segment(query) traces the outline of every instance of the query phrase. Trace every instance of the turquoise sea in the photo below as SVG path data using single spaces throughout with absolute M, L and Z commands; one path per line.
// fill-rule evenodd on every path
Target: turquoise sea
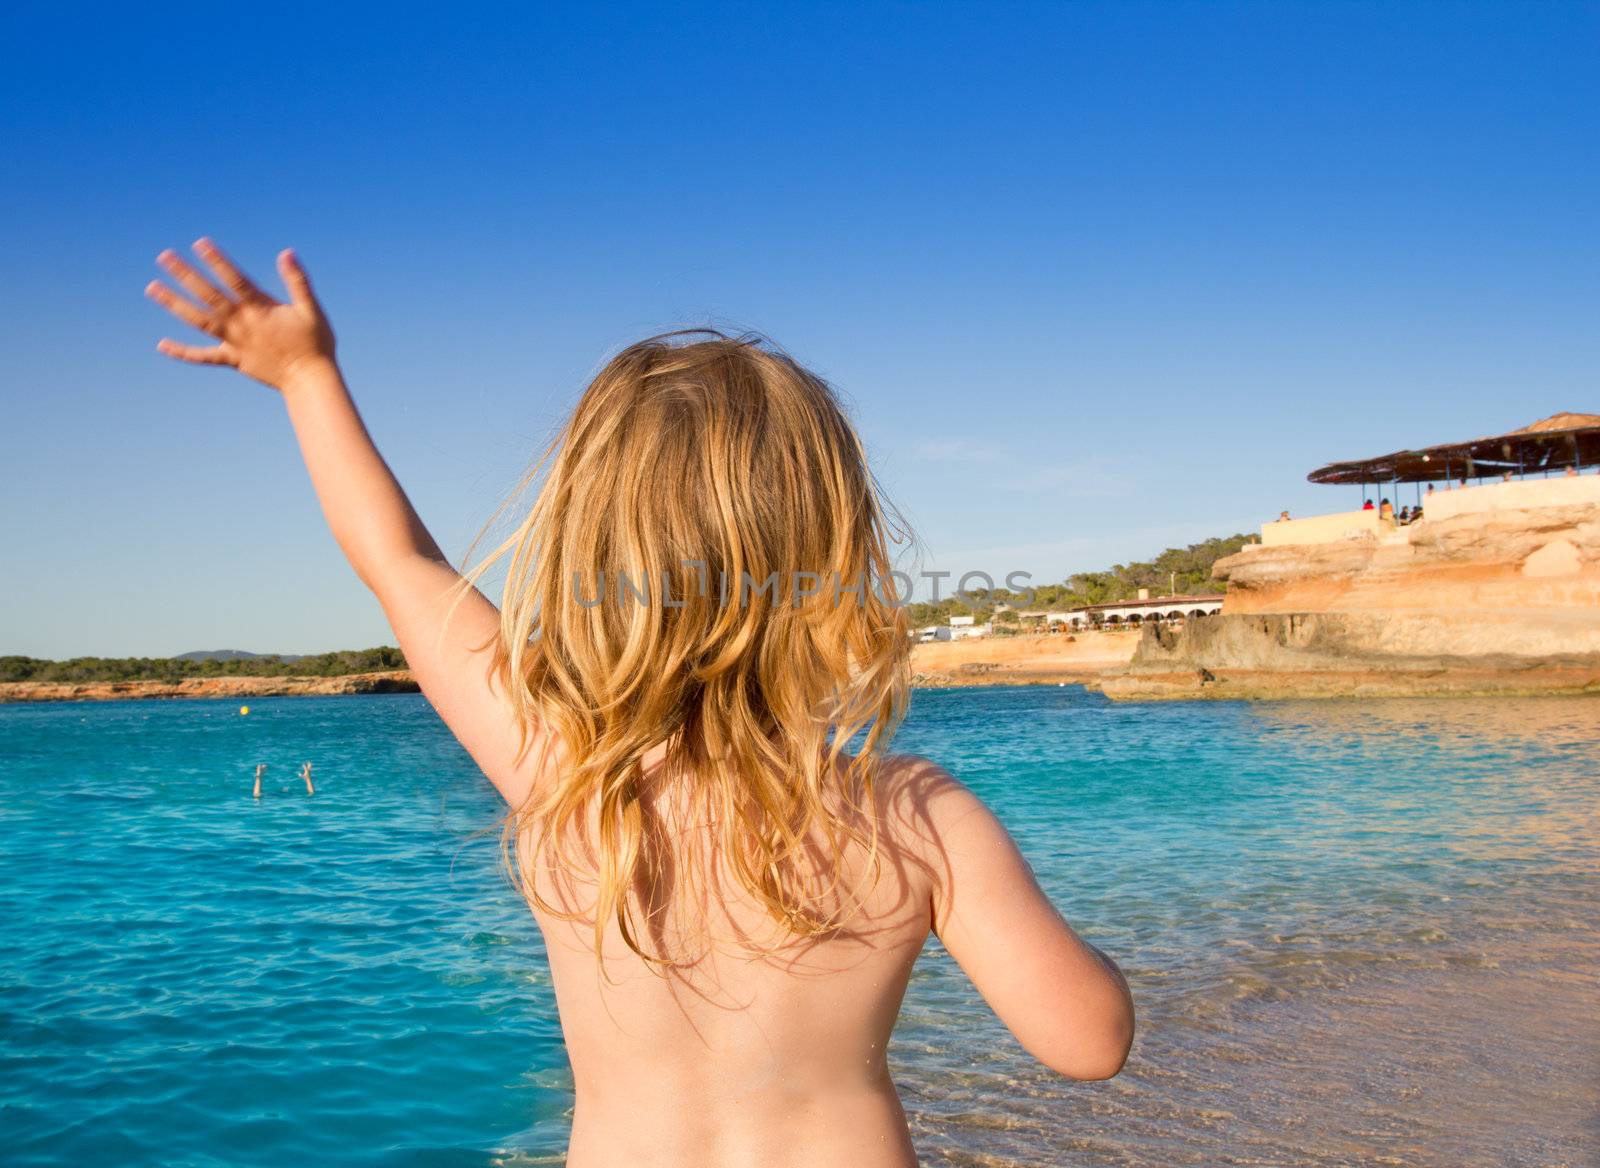
M 1105 1084 L 1068 1084 L 1032 1064 L 933 943 L 917 968 L 891 1058 L 923 1160 L 930 1165 L 1589 1165 L 1600 1151 L 1600 701 L 1547 699 L 1119 706 L 1074 687 L 920 692 L 897 747 L 938 758 L 995 805 L 1071 922 L 1123 963 L 1140 1005 L 1140 1036 L 1124 1076 Z M 226 701 L 0 706 L 0 1159 L 10 1165 L 480 1165 L 560 1162 L 572 1096 L 544 956 L 530 917 L 497 869 L 496 797 L 420 696 L 257 699 L 248 718 Z M 263 799 L 249 797 L 255 763 L 269 763 Z M 294 776 L 304 760 L 315 763 L 315 797 Z

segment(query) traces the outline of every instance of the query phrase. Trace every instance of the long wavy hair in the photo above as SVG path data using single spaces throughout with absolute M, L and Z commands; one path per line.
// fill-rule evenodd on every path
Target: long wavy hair
M 502 829 L 507 866 L 524 897 L 552 917 L 592 922 L 597 956 L 612 920 L 628 947 L 652 965 L 678 965 L 685 953 L 667 952 L 657 914 L 667 902 L 690 907 L 730 879 L 764 907 L 780 939 L 817 937 L 843 927 L 880 862 L 873 788 L 885 749 L 906 708 L 909 646 L 893 576 L 891 547 L 910 535 L 871 475 L 860 439 L 828 384 L 762 338 L 698 330 L 655 336 L 619 352 L 589 384 L 574 412 L 509 503 L 537 488 L 535 500 L 510 537 L 464 577 L 470 586 L 496 561 L 508 562 L 492 670 L 513 701 L 524 751 L 539 742 L 547 763 L 526 804 L 510 809 Z M 658 815 L 657 793 L 668 788 L 682 815 Z M 659 746 L 666 756 L 646 774 L 642 759 Z M 860 847 L 869 863 L 846 865 L 846 851 Z M 562 891 L 551 897 L 537 886 L 541 872 Z

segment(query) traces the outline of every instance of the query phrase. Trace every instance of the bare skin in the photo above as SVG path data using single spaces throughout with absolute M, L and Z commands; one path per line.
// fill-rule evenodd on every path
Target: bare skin
M 1044 894 L 1010 836 L 981 801 L 932 762 L 902 757 L 885 766 L 876 808 L 883 863 L 858 912 L 838 931 L 755 957 L 730 937 L 779 940 L 750 896 L 715 875 L 700 904 L 681 906 L 700 934 L 664 932 L 657 940 L 684 963 L 664 974 L 631 952 L 612 923 L 597 961 L 591 927 L 539 910 L 577 1095 L 568 1162 L 574 1168 L 629 1164 L 703 1168 L 844 1164 L 857 1168 L 904 1168 L 917 1162 L 886 1060 L 886 1047 L 915 959 L 932 931 L 1026 1049 L 1063 1076 L 1098 1080 L 1118 1073 L 1132 1043 L 1134 1010 L 1125 982 L 1111 960 L 1076 936 Z M 201 266 L 166 251 L 157 260 L 187 297 L 156 281 L 146 294 L 216 342 L 202 347 L 163 339 L 159 351 L 185 362 L 232 366 L 281 393 L 329 526 L 356 571 L 381 604 L 424 694 L 508 803 L 519 807 L 538 783 L 537 750 L 519 754 L 515 720 L 488 672 L 487 644 L 499 633 L 499 612 L 475 589 L 444 622 L 458 576 L 430 536 L 365 430 L 334 359 L 334 335 L 297 259 L 288 251 L 278 257 L 289 301 L 268 297 L 207 240 L 195 245 Z M 663 782 L 649 804 L 665 836 L 697 828 L 680 816 L 671 785 Z M 540 886 L 541 895 L 582 912 L 582 883 Z M 865 855 L 850 855 L 847 877 L 864 870 Z

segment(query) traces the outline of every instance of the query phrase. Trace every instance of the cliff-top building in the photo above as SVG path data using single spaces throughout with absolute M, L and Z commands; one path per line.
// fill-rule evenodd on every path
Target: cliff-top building
M 1385 496 L 1398 508 L 1421 508 L 1411 522 L 1374 507 L 1264 523 L 1260 542 L 1218 562 L 1215 574 L 1230 585 L 1218 616 L 1147 634 L 1126 673 L 1104 682 L 1113 697 L 1212 696 L 1446 692 L 1600 692 L 1600 415 L 1560 414 L 1512 433 L 1327 465 L 1307 476 L 1314 482 L 1361 487 L 1367 500 Z

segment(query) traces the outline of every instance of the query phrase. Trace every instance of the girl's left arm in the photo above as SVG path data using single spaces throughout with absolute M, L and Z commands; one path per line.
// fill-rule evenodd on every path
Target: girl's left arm
M 500 634 L 500 613 L 477 589 L 464 589 L 461 577 L 440 550 L 371 440 L 335 361 L 333 332 L 298 259 L 288 250 L 279 256 L 278 267 L 290 294 L 286 304 L 267 296 L 210 241 L 202 238 L 194 248 L 216 282 L 173 251 L 162 252 L 157 261 L 192 300 L 153 280 L 146 293 L 178 318 L 218 340 L 206 348 L 163 339 L 158 351 L 185 362 L 231 366 L 280 392 L 330 530 L 356 572 L 380 602 L 411 669 L 427 699 L 509 803 L 518 807 L 529 795 L 540 743 L 519 757 L 517 725 L 510 702 L 490 674 L 491 648 Z

